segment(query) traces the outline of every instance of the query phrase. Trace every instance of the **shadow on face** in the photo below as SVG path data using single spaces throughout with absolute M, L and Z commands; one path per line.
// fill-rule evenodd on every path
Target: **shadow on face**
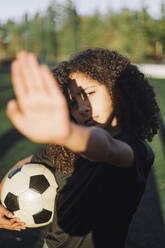
M 96 126 L 104 128 L 107 124 L 111 123 L 114 118 L 114 110 L 111 98 L 107 89 L 106 86 L 84 74 L 79 72 L 77 73 L 72 73 L 70 76 L 70 81 L 68 87 L 68 91 L 69 107 L 71 116 L 75 122 L 81 125 L 90 126 Z

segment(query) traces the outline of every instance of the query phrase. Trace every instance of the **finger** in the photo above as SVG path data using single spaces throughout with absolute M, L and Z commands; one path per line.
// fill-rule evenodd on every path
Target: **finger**
M 12 223 L 11 227 L 14 228 L 16 227 L 24 229 L 26 228 L 25 223 L 21 222 L 14 222 L 16 223 Z
M 35 82 L 34 76 L 32 72 L 32 69 L 29 63 L 28 62 L 28 54 L 24 51 L 22 51 L 17 54 L 17 61 L 19 65 L 19 72 L 21 79 L 22 77 L 22 82 L 19 83 L 21 83 L 25 86 L 23 87 L 25 88 L 27 93 L 33 93 L 35 89 L 33 86 Z
M 16 60 L 12 62 L 11 67 L 12 83 L 15 94 L 18 101 L 22 100 L 20 99 L 25 97 L 23 96 L 26 95 L 28 91 L 28 90 L 25 83 L 24 84 L 23 77 L 21 71 L 20 62 L 19 64 L 18 60 Z
M 9 220 L 11 224 L 18 223 L 21 225 L 22 224 L 24 224 L 24 222 L 21 222 L 19 218 L 15 217 Z
M 1 225 L 5 226 L 3 225 L 7 226 L 5 225 L 10 226 L 13 224 L 13 219 L 12 221 L 8 219 L 4 218 L 6 217 L 1 217 L 0 220 L 0 225 L 3 226 Z
M 43 90 L 42 77 L 42 75 L 40 71 L 40 66 L 35 55 L 31 53 L 27 53 L 23 51 L 20 51 L 17 56 L 17 60 L 19 61 L 23 78 L 24 83 L 29 93 L 36 93 L 36 90 Z
M 22 51 L 17 54 L 17 61 L 19 65 L 19 73 L 22 80 L 23 81 L 18 83 L 21 84 L 21 82 L 24 86 L 24 89 L 25 87 L 27 93 L 30 93 L 31 89 L 31 87 L 29 87 L 29 81 L 33 81 L 33 76 L 30 72 L 28 66 L 27 58 L 28 56 L 26 52 L 24 51 Z
M 7 227 L 11 226 L 11 224 L 9 220 L 0 218 L 0 226 L 9 226 Z
M 34 81 L 29 82 L 34 89 L 37 90 L 41 90 L 45 92 L 45 89 L 43 81 L 43 77 L 41 71 L 40 66 L 38 62 L 37 58 L 34 54 L 30 53 L 28 55 L 28 65 L 30 73 L 33 75 Z
M 10 229 L 14 229 L 15 227 L 17 228 L 18 226 L 19 230 L 21 227 L 21 229 L 25 229 L 25 222 L 20 222 L 20 219 L 19 218 L 15 218 L 9 219 L 11 220 L 4 218 L 6 217 L 1 217 L 0 220 L 0 227 Z
M 26 229 L 26 225 L 25 222 L 19 222 L 21 221 L 17 222 L 13 222 L 11 226 L 10 227 L 13 231 L 13 229 L 16 230 L 22 230 Z M 18 218 L 17 218 L 15 219 L 20 219 Z
M 25 222 L 21 222 L 19 218 L 12 218 L 14 219 L 10 219 L 10 227 L 13 228 L 18 228 L 21 229 L 19 228 L 24 229 L 26 228 L 26 226 Z
M 55 79 L 53 75 L 47 66 L 43 65 L 41 66 L 41 70 L 44 80 L 45 86 L 50 95 L 52 95 L 56 97 L 56 101 L 58 99 L 63 95 L 62 92 L 59 87 L 58 84 Z
M 11 230 L 15 230 L 20 231 L 26 229 L 26 227 L 25 226 L 15 225 L 1 224 L 0 223 L 0 228 Z
M 11 100 L 7 103 L 7 107 L 6 112 L 8 117 L 11 119 L 14 117 L 15 118 L 19 113 L 20 115 L 20 110 L 18 104 L 16 100 L 13 99 Z

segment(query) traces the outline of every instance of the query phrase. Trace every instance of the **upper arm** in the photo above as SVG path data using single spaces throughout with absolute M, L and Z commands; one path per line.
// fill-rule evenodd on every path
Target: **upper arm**
M 93 128 L 89 139 L 86 151 L 79 154 L 81 155 L 87 159 L 92 161 L 99 162 L 103 162 L 109 164 L 111 164 L 119 167 L 128 168 L 132 166 L 134 162 L 134 153 L 131 147 L 127 143 L 114 138 L 106 131 L 103 129 L 97 128 Z
M 24 165 L 22 164 L 30 163 L 32 158 L 32 155 L 31 155 L 27 157 L 26 158 L 21 160 L 15 164 L 7 174 L 7 175 L 12 171 L 18 167 Z
M 130 145 L 125 142 L 122 141 L 114 138 L 109 138 L 109 142 L 107 151 L 106 162 L 121 167 L 125 168 L 129 168 L 133 166 L 134 160 L 134 154 L 133 150 Z

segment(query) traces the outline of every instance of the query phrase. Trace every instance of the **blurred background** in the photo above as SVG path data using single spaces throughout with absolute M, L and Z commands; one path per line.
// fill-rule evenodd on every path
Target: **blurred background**
M 147 184 L 146 192 L 135 216 L 129 232 L 126 248 L 165 248 L 165 133 L 165 64 L 165 0 L 135 0 L 131 2 L 126 0 L 117 0 L 113 1 L 107 0 L 55 0 L 51 1 L 47 0 L 30 0 L 26 1 L 16 0 L 14 1 L 6 0 L 1 3 L 0 12 L 0 172 L 0 179 L 18 161 L 40 149 L 40 145 L 32 143 L 16 131 L 6 116 L 5 112 L 7 103 L 14 95 L 11 85 L 10 70 L 10 65 L 17 52 L 23 49 L 33 52 L 37 55 L 41 63 L 45 63 L 52 69 L 58 62 L 66 59 L 77 51 L 91 47 L 102 47 L 115 50 L 129 57 L 133 63 L 149 68 L 147 73 L 150 77 L 150 81 L 155 90 L 156 96 L 161 109 L 161 128 L 159 133 L 154 139 L 151 145 L 156 155 L 155 162 Z M 13 247 L 16 248 L 41 248 L 43 240 L 43 229 L 28 229 L 22 232 L 8 231 L 0 229 L 0 247 L 7 248 Z M 160 69 L 164 71 L 164 74 L 159 73 Z M 157 73 L 153 74 L 154 69 Z

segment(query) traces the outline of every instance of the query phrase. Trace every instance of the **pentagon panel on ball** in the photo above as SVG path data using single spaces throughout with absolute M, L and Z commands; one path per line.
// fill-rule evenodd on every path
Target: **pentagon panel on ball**
M 13 212 L 15 217 L 19 217 L 23 221 L 25 222 L 27 227 L 35 228 L 47 225 L 52 222 L 54 213 L 54 208 L 57 186 L 54 176 L 50 169 L 48 169 L 45 165 L 41 164 L 33 163 L 29 163 L 18 167 L 9 174 L 4 183 L 2 187 L 1 194 L 1 199 L 2 203 L 9 211 Z

